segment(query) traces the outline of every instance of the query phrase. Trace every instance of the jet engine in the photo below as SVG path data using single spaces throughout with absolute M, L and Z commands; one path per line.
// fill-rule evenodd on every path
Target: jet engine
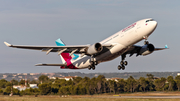
M 152 44 L 148 44 L 143 46 L 142 47 L 139 53 L 139 54 L 144 56 L 147 55 L 151 54 L 155 49 L 154 45 Z
M 97 54 L 97 53 L 101 52 L 103 48 L 101 44 L 100 43 L 96 43 L 90 46 L 86 49 L 86 54 L 91 55 Z

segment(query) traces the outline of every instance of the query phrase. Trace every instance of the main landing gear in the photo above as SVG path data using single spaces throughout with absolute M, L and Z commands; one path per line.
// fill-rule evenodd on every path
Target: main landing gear
M 92 70 L 90 69 L 95 70 L 95 65 L 97 65 L 97 62 L 93 56 L 91 56 L 91 62 L 90 60 L 91 65 L 89 65 L 88 69 L 90 70 Z
M 125 66 L 129 65 L 128 64 L 128 62 L 126 61 L 124 61 L 126 57 L 127 52 L 126 54 L 125 52 L 122 56 L 121 54 L 122 60 L 120 63 L 120 65 L 118 65 L 118 70 L 122 70 L 120 69 L 125 70 Z M 148 45 L 150 43 L 147 41 L 148 37 L 147 36 L 143 36 L 144 40 L 145 38 L 144 45 Z M 138 52 L 137 55 L 138 57 Z
M 120 69 L 125 70 L 125 66 L 129 65 L 128 64 L 128 62 L 126 61 L 124 61 L 126 56 L 126 54 L 123 54 L 122 57 L 122 61 L 121 61 L 119 66 L 118 64 L 118 70 L 122 70 Z

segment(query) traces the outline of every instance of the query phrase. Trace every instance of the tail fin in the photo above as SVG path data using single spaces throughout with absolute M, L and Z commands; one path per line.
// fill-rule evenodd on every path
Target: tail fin
M 69 53 L 61 53 L 60 58 L 61 56 L 62 62 L 62 63 L 66 63 L 64 62 L 68 61 L 72 59 L 75 60 L 80 56 L 76 54 L 75 55 L 74 53 L 72 58 Z M 57 46 L 65 46 L 65 43 L 64 45 L 63 41 L 60 40 L 62 39 L 58 39 L 55 41 Z

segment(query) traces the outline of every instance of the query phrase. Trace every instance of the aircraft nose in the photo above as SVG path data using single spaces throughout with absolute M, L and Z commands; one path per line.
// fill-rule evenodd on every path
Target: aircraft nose
M 151 23 L 155 26 L 153 27 L 156 27 L 158 23 L 156 22 L 158 21 L 154 21 Z
M 150 28 L 151 30 L 155 30 L 155 28 L 156 28 L 158 23 L 156 22 L 158 21 L 151 21 L 150 24 Z

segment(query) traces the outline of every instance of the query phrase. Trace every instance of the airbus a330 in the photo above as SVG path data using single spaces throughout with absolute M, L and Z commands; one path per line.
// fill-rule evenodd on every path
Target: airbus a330
M 144 56 L 148 55 L 154 52 L 154 51 L 166 49 L 169 47 L 165 46 L 165 48 L 155 48 L 153 44 L 149 43 L 147 40 L 149 36 L 153 33 L 157 26 L 157 22 L 151 18 L 146 19 L 140 20 L 132 24 L 127 27 L 116 33 L 104 40 L 100 42 L 95 43 L 91 45 L 67 45 L 67 46 L 59 39 L 55 41 L 57 46 L 37 46 L 17 45 L 12 45 L 6 42 L 4 42 L 8 47 L 19 48 L 27 49 L 40 50 L 47 53 L 48 54 L 51 52 L 57 52 L 58 56 L 59 54 L 62 60 L 62 64 L 45 64 L 47 63 L 39 64 L 35 65 L 38 66 L 60 66 L 60 68 L 65 69 L 81 69 L 88 68 L 89 70 L 93 69 L 94 70 L 96 66 L 97 65 L 103 62 L 109 61 L 121 56 L 122 58 L 119 65 L 118 66 L 118 70 L 124 70 L 126 65 L 128 65 L 128 63 L 125 59 L 128 53 L 131 57 L 134 53 L 137 56 L 141 55 Z M 137 42 L 144 40 L 144 45 L 142 46 L 135 45 Z

